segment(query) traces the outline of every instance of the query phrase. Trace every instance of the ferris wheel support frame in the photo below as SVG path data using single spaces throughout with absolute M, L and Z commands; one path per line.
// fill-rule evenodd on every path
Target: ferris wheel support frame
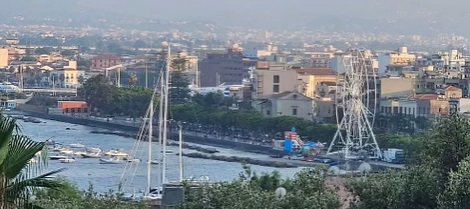
M 345 70 L 344 79 L 338 79 L 337 86 L 337 91 L 341 88 L 340 95 L 336 95 L 336 112 L 338 128 L 328 148 L 327 154 L 331 154 L 335 145 L 342 148 L 338 151 L 343 153 L 346 159 L 352 159 L 360 155 L 357 151 L 366 150 L 373 150 L 375 157 L 381 158 L 382 155 L 373 130 L 373 125 L 375 121 L 375 115 L 377 107 L 377 95 L 376 74 L 370 65 L 370 60 L 363 55 L 363 50 L 357 49 L 349 49 L 347 56 L 343 57 L 343 63 Z M 339 120 L 340 109 L 343 114 L 343 118 Z M 370 74 L 373 78 L 368 78 Z M 373 87 L 371 87 L 371 80 Z

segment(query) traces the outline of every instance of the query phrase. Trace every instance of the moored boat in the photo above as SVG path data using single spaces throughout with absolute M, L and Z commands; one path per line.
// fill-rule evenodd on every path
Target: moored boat
M 124 162 L 124 161 L 118 158 L 110 158 L 108 159 L 100 158 L 100 164 L 120 164 Z
M 59 162 L 62 163 L 74 163 L 75 161 L 75 159 L 73 158 L 67 158 L 69 157 L 63 159 L 59 159 Z
M 49 156 L 49 159 L 52 160 L 67 159 L 68 157 L 64 155 L 57 155 L 55 156 Z

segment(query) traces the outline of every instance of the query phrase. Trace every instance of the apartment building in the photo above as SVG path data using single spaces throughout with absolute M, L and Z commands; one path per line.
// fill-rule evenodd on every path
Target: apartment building
M 115 66 L 121 64 L 121 58 L 114 55 L 108 54 L 103 54 L 105 55 L 100 55 L 96 56 L 91 59 L 91 69 L 103 69 Z
M 378 74 L 383 76 L 386 72 L 387 68 L 387 66 L 391 65 L 398 66 L 405 66 L 413 64 L 416 60 L 416 56 L 417 55 L 408 53 L 408 51 L 407 47 L 401 47 L 396 51 L 387 53 L 379 54 L 378 57 Z
M 4 68 L 9 66 L 9 54 L 8 49 L 4 48 L 1 48 L 0 51 L 0 68 Z
M 253 84 L 253 99 L 267 99 L 273 95 L 281 93 L 287 91 L 295 91 L 303 89 L 303 81 L 298 79 L 298 74 L 297 70 L 289 68 L 287 65 L 278 64 L 274 64 L 267 62 L 263 62 L 259 61 L 253 73 L 252 86 Z
M 304 90 L 303 94 L 311 98 L 316 98 L 314 97 L 318 96 L 317 88 L 321 83 L 328 82 L 332 83 L 330 82 L 336 83 L 337 79 L 337 75 L 336 72 L 329 68 L 311 68 L 307 69 L 296 69 L 297 72 L 300 79 L 303 81 L 304 85 Z
M 198 69 L 200 74 L 199 78 L 201 87 L 214 87 L 222 84 L 229 85 L 239 85 L 243 83 L 244 79 L 248 79 L 249 75 L 248 73 L 250 68 L 255 66 L 257 62 L 257 59 L 246 58 L 243 54 L 241 49 L 236 45 L 232 46 L 234 47 L 228 49 L 225 53 L 213 53 L 207 54 L 207 57 L 201 60 L 198 64 Z

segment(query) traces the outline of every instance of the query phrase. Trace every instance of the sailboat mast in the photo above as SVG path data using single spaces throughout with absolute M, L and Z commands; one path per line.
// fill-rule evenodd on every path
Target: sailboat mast
M 181 183 L 183 180 L 183 166 L 182 151 L 183 147 L 182 144 L 183 146 L 182 137 L 183 139 L 182 134 L 182 124 L 180 124 L 179 127 L 179 178 Z
M 162 180 L 162 172 L 160 163 L 162 159 L 162 154 L 161 152 L 163 128 L 163 116 L 164 96 L 164 72 L 165 71 L 161 70 L 160 77 L 160 89 L 159 118 L 159 128 L 158 143 L 159 141 L 157 148 L 157 158 L 158 162 L 157 167 L 157 186 L 161 186 Z
M 147 175 L 147 191 L 150 192 L 151 190 L 151 170 L 152 152 L 152 144 L 153 126 L 153 113 L 154 115 L 153 98 L 154 98 L 152 95 L 152 100 L 151 100 L 149 108 L 150 110 L 148 121 L 148 127 L 149 125 L 148 134 L 148 156 Z
M 170 68 L 171 56 L 170 58 L 171 53 L 170 44 L 166 42 L 162 45 L 166 45 L 167 49 L 167 57 L 166 66 L 165 81 L 164 108 L 163 129 L 163 148 L 162 177 L 162 183 L 166 183 L 166 156 L 167 136 L 168 115 L 168 106 L 169 86 L 169 80 Z

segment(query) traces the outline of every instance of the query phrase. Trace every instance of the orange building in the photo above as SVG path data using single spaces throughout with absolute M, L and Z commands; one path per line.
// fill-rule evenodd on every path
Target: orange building
M 58 108 L 61 109 L 64 114 L 65 114 L 88 113 L 88 107 L 86 102 L 84 101 L 58 101 Z

